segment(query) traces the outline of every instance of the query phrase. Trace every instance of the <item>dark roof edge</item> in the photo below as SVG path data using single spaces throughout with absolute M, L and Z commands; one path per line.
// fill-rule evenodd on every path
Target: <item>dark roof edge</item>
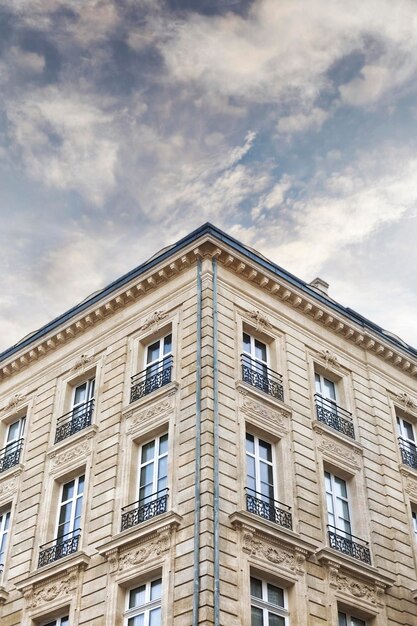
M 15 344 L 0 354 L 0 362 L 6 359 L 23 348 L 40 339 L 62 324 L 83 311 L 87 309 L 124 285 L 192 243 L 202 236 L 207 234 L 224 243 L 241 254 L 289 283 L 295 287 L 307 293 L 311 297 L 353 321 L 364 329 L 368 329 L 380 335 L 384 341 L 409 352 L 417 358 L 417 350 L 403 342 L 387 335 L 384 329 L 352 310 L 326 298 L 315 291 L 306 283 L 281 267 L 267 260 L 254 251 L 249 249 L 232 237 L 213 225 L 207 222 L 168 248 L 114 281 L 94 295 L 68 310 L 26 338 Z

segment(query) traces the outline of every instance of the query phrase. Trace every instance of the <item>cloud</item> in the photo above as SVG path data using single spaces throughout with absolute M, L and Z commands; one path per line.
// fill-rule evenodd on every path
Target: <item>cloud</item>
M 277 127 L 279 132 L 283 134 L 290 134 L 297 133 L 308 130 L 312 128 L 316 130 L 320 129 L 330 113 L 318 107 L 314 107 L 306 113 L 301 112 L 293 115 L 284 116 L 280 118 Z
M 29 96 L 8 103 L 7 113 L 10 126 L 10 135 L 15 149 L 19 151 L 29 175 L 47 185 L 63 190 L 76 190 L 96 206 L 102 202 L 115 186 L 115 168 L 117 161 L 118 143 L 107 131 L 108 125 L 112 123 L 112 115 L 99 109 L 95 103 L 74 93 L 65 94 L 53 86 L 33 93 Z

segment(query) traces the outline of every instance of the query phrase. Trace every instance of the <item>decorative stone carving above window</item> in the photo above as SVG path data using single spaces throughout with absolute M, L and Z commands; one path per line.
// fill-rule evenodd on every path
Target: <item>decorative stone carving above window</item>
M 330 433 L 317 422 L 313 422 L 313 428 L 317 435 L 317 446 L 325 459 L 340 466 L 345 465 L 348 471 L 356 471 L 361 469 L 362 465 L 362 457 L 363 453 L 362 446 L 356 442 L 346 440 L 336 433 Z
M 325 364 L 325 368 L 327 369 L 331 366 L 335 368 L 339 368 L 340 366 L 338 359 L 338 357 L 327 349 L 323 349 L 318 352 L 318 353 L 323 359 Z
M 14 468 L 15 470 L 12 475 L 8 474 L 7 480 L 0 482 L 0 502 L 4 498 L 8 499 L 17 491 L 19 484 L 19 478 L 23 470 L 23 466 L 16 468 L 16 465 Z
M 271 329 L 272 325 L 265 314 L 258 310 L 254 309 L 250 311 L 245 311 L 246 315 L 255 323 L 255 327 L 256 331 L 267 329 Z
M 274 435 L 275 433 L 283 435 L 288 432 L 288 420 L 291 414 L 290 410 L 283 407 L 278 408 L 274 406 L 270 406 L 266 401 L 261 402 L 251 397 L 251 396 L 246 389 L 239 388 L 240 395 L 239 402 L 241 411 L 250 417 L 267 429 L 273 429 Z
M 127 432 L 133 432 L 140 428 L 145 424 L 152 422 L 152 420 L 156 419 L 171 412 L 174 408 L 174 399 L 176 391 L 176 387 L 170 389 L 168 396 L 164 396 L 162 400 L 155 402 L 146 406 L 146 408 L 139 411 L 130 408 L 123 413 L 125 418 L 128 421 L 127 426 Z
M 413 409 L 413 410 L 417 409 L 417 405 L 415 401 L 406 393 L 402 392 L 403 393 L 395 394 L 396 398 L 396 400 L 402 404 L 406 409 Z
M 162 310 L 156 310 L 153 314 L 146 318 L 143 324 L 140 328 L 140 330 L 145 330 L 149 328 L 153 328 L 154 330 L 158 330 L 159 326 L 159 322 L 166 318 L 168 314 Z
M 7 412 L 15 410 L 21 405 L 26 398 L 28 396 L 18 393 L 11 397 L 8 401 L 4 408 L 1 410 L 6 413 Z
M 72 371 L 74 372 L 81 369 L 82 370 L 92 361 L 92 357 L 84 354 L 82 354 L 75 362 L 71 370 Z
M 50 468 L 51 473 L 55 473 L 74 464 L 77 465 L 81 461 L 87 458 L 92 453 L 92 440 L 98 429 L 97 425 L 92 425 L 83 431 L 82 431 L 70 439 L 66 439 L 57 450 L 56 445 L 48 454 L 51 463 Z

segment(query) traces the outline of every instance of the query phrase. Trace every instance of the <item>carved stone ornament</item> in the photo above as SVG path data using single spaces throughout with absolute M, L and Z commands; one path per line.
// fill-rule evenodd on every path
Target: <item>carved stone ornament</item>
M 256 331 L 258 331 L 267 328 L 272 328 L 272 326 L 265 314 L 258 310 L 255 309 L 251 311 L 246 311 L 246 312 L 250 319 L 256 323 Z
M 80 369 L 84 369 L 84 367 L 92 361 L 92 357 L 84 354 L 82 354 L 76 361 L 72 368 L 71 367 L 71 371 L 76 371 Z
M 284 433 L 287 433 L 287 428 L 284 418 L 288 418 L 288 413 L 284 411 L 280 412 L 274 409 L 272 409 L 253 399 L 246 393 L 241 392 L 243 397 L 243 400 L 241 406 L 241 410 L 245 413 L 259 418 L 271 424 Z
M 131 411 L 125 414 L 126 419 L 129 419 L 128 432 L 134 431 L 141 426 L 145 422 L 157 417 L 170 411 L 173 409 L 173 395 L 170 395 L 161 401 L 149 407 L 138 413 L 135 413 Z
M 53 453 L 51 456 L 52 462 L 52 466 L 51 471 L 54 472 L 58 470 L 63 466 L 75 460 L 79 461 L 77 460 L 84 458 L 90 454 L 91 450 L 91 437 L 85 439 L 76 445 L 62 452 L 58 453 Z
M 167 317 L 168 314 L 162 310 L 157 310 L 151 315 L 147 318 L 145 320 L 142 326 L 141 325 L 141 330 L 145 330 L 149 328 L 154 328 L 154 330 L 158 330 L 159 326 L 159 322 Z
M 360 469 L 361 465 L 359 461 L 361 454 L 359 450 L 355 448 L 351 448 L 338 443 L 322 435 L 321 435 L 318 447 L 322 452 L 340 461 L 344 461 L 356 469 Z
M 337 356 L 326 349 L 324 349 L 319 351 L 320 356 L 324 359 L 326 369 L 328 369 L 330 365 L 331 366 L 336 367 L 340 367 Z
M 3 409 L 2 408 L 3 412 L 7 412 L 11 410 L 14 410 L 25 400 L 26 396 L 22 394 L 18 393 L 11 398 L 9 400 Z
M 158 556 L 170 549 L 170 534 L 168 530 L 167 532 L 159 533 L 157 538 L 147 543 L 131 549 L 120 554 L 118 561 L 118 571 L 121 572 L 146 561 L 153 556 Z
M 305 557 L 303 554 L 296 552 L 293 553 L 284 549 L 255 538 L 251 532 L 244 532 L 243 537 L 243 551 L 256 557 L 265 559 L 271 563 L 278 565 L 285 569 L 297 574 L 304 574 L 304 569 Z
M 18 471 L 13 476 L 3 483 L 0 484 L 0 498 L 4 497 L 2 496 L 8 497 L 16 491 L 18 487 L 19 481 L 19 476 L 22 471 Z
M 410 478 L 407 473 L 406 475 L 406 479 L 407 477 L 405 489 L 411 496 L 417 497 L 417 481 L 410 479 Z
M 339 573 L 338 569 L 334 567 L 329 568 L 330 581 L 330 585 L 339 591 L 352 596 L 357 599 L 361 599 L 374 605 L 383 605 L 382 600 L 384 593 L 383 588 L 378 585 L 370 585 L 363 582 Z
M 416 409 L 417 407 L 416 403 L 413 400 L 407 393 L 404 392 L 399 394 L 395 394 L 396 396 L 397 401 L 398 401 L 403 404 L 405 408 L 414 409 Z
M 68 596 L 71 592 L 72 586 L 70 576 L 65 577 L 51 582 L 42 586 L 30 587 L 23 592 L 28 608 L 35 608 L 52 601 L 59 597 Z

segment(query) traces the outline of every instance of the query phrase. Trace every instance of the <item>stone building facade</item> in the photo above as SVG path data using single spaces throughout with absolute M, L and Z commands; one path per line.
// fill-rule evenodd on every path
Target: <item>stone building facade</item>
M 209 224 L 205 225 L 0 355 L 0 553 L 0 619 L 2 626 L 204 626 L 364 626 L 417 626 L 417 389 L 417 351 L 327 296 L 325 283 L 318 279 L 309 286 Z

